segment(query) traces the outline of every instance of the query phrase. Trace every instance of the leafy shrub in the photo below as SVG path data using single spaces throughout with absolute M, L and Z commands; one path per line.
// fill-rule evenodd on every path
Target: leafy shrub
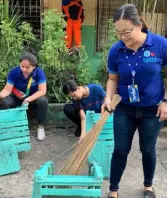
M 109 19 L 108 22 L 108 35 L 102 51 L 103 51 L 102 60 L 99 67 L 97 74 L 97 78 L 100 84 L 104 85 L 102 86 L 105 87 L 106 85 L 106 83 L 108 78 L 107 63 L 107 59 L 109 51 L 112 45 L 118 40 L 116 34 L 113 24 L 113 23 L 112 19 Z
M 44 13 L 43 25 L 44 29 L 44 40 L 41 49 L 39 53 L 40 62 L 47 76 L 48 91 L 47 92 L 50 101 L 63 102 L 68 100 L 67 96 L 62 93 L 62 88 L 63 82 L 67 79 L 69 79 L 71 75 L 75 76 L 80 84 L 85 84 L 90 82 L 91 80 L 89 69 L 91 66 L 88 61 L 88 57 L 86 52 L 84 46 L 81 47 L 80 52 L 80 58 L 74 55 L 70 57 L 66 47 L 65 34 L 63 30 L 66 25 L 62 14 L 60 13 L 55 14 L 53 10 L 49 10 Z

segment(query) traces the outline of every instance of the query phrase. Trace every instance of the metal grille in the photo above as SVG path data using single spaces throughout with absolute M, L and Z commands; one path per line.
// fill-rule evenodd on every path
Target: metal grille
M 41 0 L 9 0 L 9 7 L 10 13 L 14 13 L 12 12 L 18 13 L 21 17 L 22 20 L 27 22 L 30 23 L 33 29 L 33 32 L 36 36 L 41 37 L 41 10 L 42 4 Z
M 126 0 L 98 0 L 97 9 L 97 41 L 96 45 L 97 47 L 97 51 L 101 51 L 102 48 L 106 40 L 107 36 L 108 29 L 107 24 L 108 19 L 112 18 L 115 11 L 118 8 L 125 3 L 126 3 Z
M 143 5 L 144 1 L 142 0 L 97 0 L 97 30 L 96 45 L 96 49 L 97 51 L 101 51 L 106 40 L 107 36 L 108 29 L 107 24 L 107 20 L 113 17 L 113 15 L 116 9 L 120 7 L 122 5 L 126 3 L 134 3 L 139 9 L 142 12 Z M 151 8 L 150 6 L 150 11 L 148 11 L 144 17 L 149 27 L 151 20 L 152 22 L 151 32 L 159 34 L 166 36 L 164 37 L 167 37 L 167 4 L 166 2 L 167 0 L 158 0 L 157 3 L 154 16 L 151 14 L 153 9 L 153 4 Z

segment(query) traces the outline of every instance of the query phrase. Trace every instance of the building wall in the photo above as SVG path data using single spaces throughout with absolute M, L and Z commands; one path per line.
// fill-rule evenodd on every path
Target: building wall
M 63 1 L 59 0 L 44 0 L 44 7 L 45 11 L 47 9 L 57 9 L 58 12 L 61 12 L 61 2 Z

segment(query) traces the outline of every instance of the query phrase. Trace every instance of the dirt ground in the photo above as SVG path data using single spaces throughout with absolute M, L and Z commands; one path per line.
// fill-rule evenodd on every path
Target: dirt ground
M 36 169 L 37 169 L 45 162 L 50 160 L 54 162 L 56 171 L 60 170 L 64 166 L 62 166 L 69 155 L 69 152 L 68 152 L 59 158 L 57 158 L 58 155 L 72 146 L 76 141 L 75 137 L 73 135 L 74 130 L 73 125 L 66 122 L 58 122 L 54 124 L 49 124 L 46 128 L 47 135 L 45 140 L 41 142 L 36 140 L 36 128 L 31 126 L 31 138 L 32 150 L 29 152 L 20 153 L 19 156 L 21 167 L 20 172 L 0 177 L 0 198 L 31 198 L 32 189 L 33 185 L 33 175 Z M 143 191 L 143 177 L 141 161 L 141 155 L 139 151 L 138 142 L 138 137 L 137 132 L 133 142 L 133 147 L 129 157 L 127 166 L 120 185 L 120 189 L 119 193 L 121 198 L 142 198 L 143 196 L 142 189 Z M 162 131 L 158 139 L 157 150 L 157 166 L 154 183 L 155 181 L 154 188 L 158 198 L 167 198 L 167 136 L 166 129 L 162 129 Z M 105 180 L 103 184 L 103 197 L 107 197 L 109 181 Z M 85 167 L 82 174 L 87 174 L 87 167 Z

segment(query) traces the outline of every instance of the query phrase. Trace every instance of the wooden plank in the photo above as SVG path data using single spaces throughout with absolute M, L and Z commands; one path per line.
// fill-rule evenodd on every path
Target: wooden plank
M 24 131 L 29 130 L 28 124 L 27 126 L 26 126 L 12 127 L 4 129 L 1 129 L 0 132 L 0 136 L 4 134 L 9 134 L 17 132 L 21 132 L 20 133 Z
M 29 136 L 29 131 L 27 130 L 25 131 L 23 131 L 19 132 L 21 131 L 17 132 L 11 133 L 0 134 L 0 141 L 5 140 L 9 140 L 15 138 L 19 138 L 27 136 Z
M 31 144 L 29 143 L 25 143 L 21 144 L 17 144 L 16 147 L 17 152 L 30 151 L 31 149 Z
M 50 168 L 53 169 L 53 162 L 52 161 L 48 161 L 48 162 L 41 166 L 41 167 L 38 171 L 37 169 L 36 176 L 38 175 L 43 176 L 47 176 L 49 174 L 49 170 Z
M 30 141 L 30 137 L 24 137 L 20 138 L 17 138 L 8 140 L 4 140 L 4 142 L 11 144 L 18 144 L 29 143 Z
M 65 175 L 51 175 L 46 177 L 44 176 L 45 179 L 43 179 L 43 184 L 41 185 L 47 186 L 51 185 L 60 186 L 72 186 L 70 185 L 75 186 L 100 186 L 102 182 L 102 180 L 97 180 L 92 176 L 77 176 L 77 177 L 73 175 L 67 175 L 69 176 Z
M 100 114 L 97 113 L 93 115 L 93 119 L 95 123 L 96 122 L 100 119 Z M 107 120 L 106 122 L 111 122 L 112 121 L 113 123 L 113 114 L 111 115 L 110 116 Z
M 97 141 L 97 145 L 99 142 L 99 146 L 102 145 L 109 147 L 114 148 L 114 140 L 110 141 L 99 141 L 101 140 Z
M 0 110 L 0 115 L 3 115 L 5 113 L 6 115 L 6 112 L 12 112 L 12 111 L 16 112 L 17 110 L 17 112 L 22 111 L 24 111 L 28 109 L 28 105 L 25 105 L 20 107 L 8 109 L 2 110 Z
M 113 138 L 113 135 L 105 134 L 100 134 L 98 138 L 98 140 L 111 140 L 112 142 Z
M 0 123 L 0 130 L 4 129 L 7 128 L 5 129 L 19 126 L 23 126 L 28 125 L 28 121 L 26 118 L 25 120 L 13 122 L 4 123 Z
M 7 111 L 6 109 L 6 113 L 0 113 L 0 117 L 3 119 L 0 119 L 0 123 L 4 123 L 8 122 L 6 123 L 11 122 L 18 121 L 27 119 L 27 116 L 26 111 L 16 111 L 18 110 L 14 111 Z
M 103 180 L 103 176 L 101 167 L 97 165 L 97 163 L 96 162 L 92 162 L 92 166 L 94 167 L 92 167 L 94 170 L 93 177 L 94 175 L 95 179 L 99 179 L 98 180 L 100 179 Z
M 4 142 L 0 142 L 0 175 L 5 175 L 11 173 L 16 172 L 20 170 L 20 165 L 18 157 L 18 152 L 17 154 L 16 148 L 14 144 L 7 144 Z
M 53 189 L 47 188 L 43 188 L 41 189 L 42 193 L 41 194 L 45 196 L 45 195 L 52 196 L 69 196 L 67 197 L 74 196 L 78 196 L 93 197 L 100 197 L 102 196 L 102 192 L 101 189 Z

